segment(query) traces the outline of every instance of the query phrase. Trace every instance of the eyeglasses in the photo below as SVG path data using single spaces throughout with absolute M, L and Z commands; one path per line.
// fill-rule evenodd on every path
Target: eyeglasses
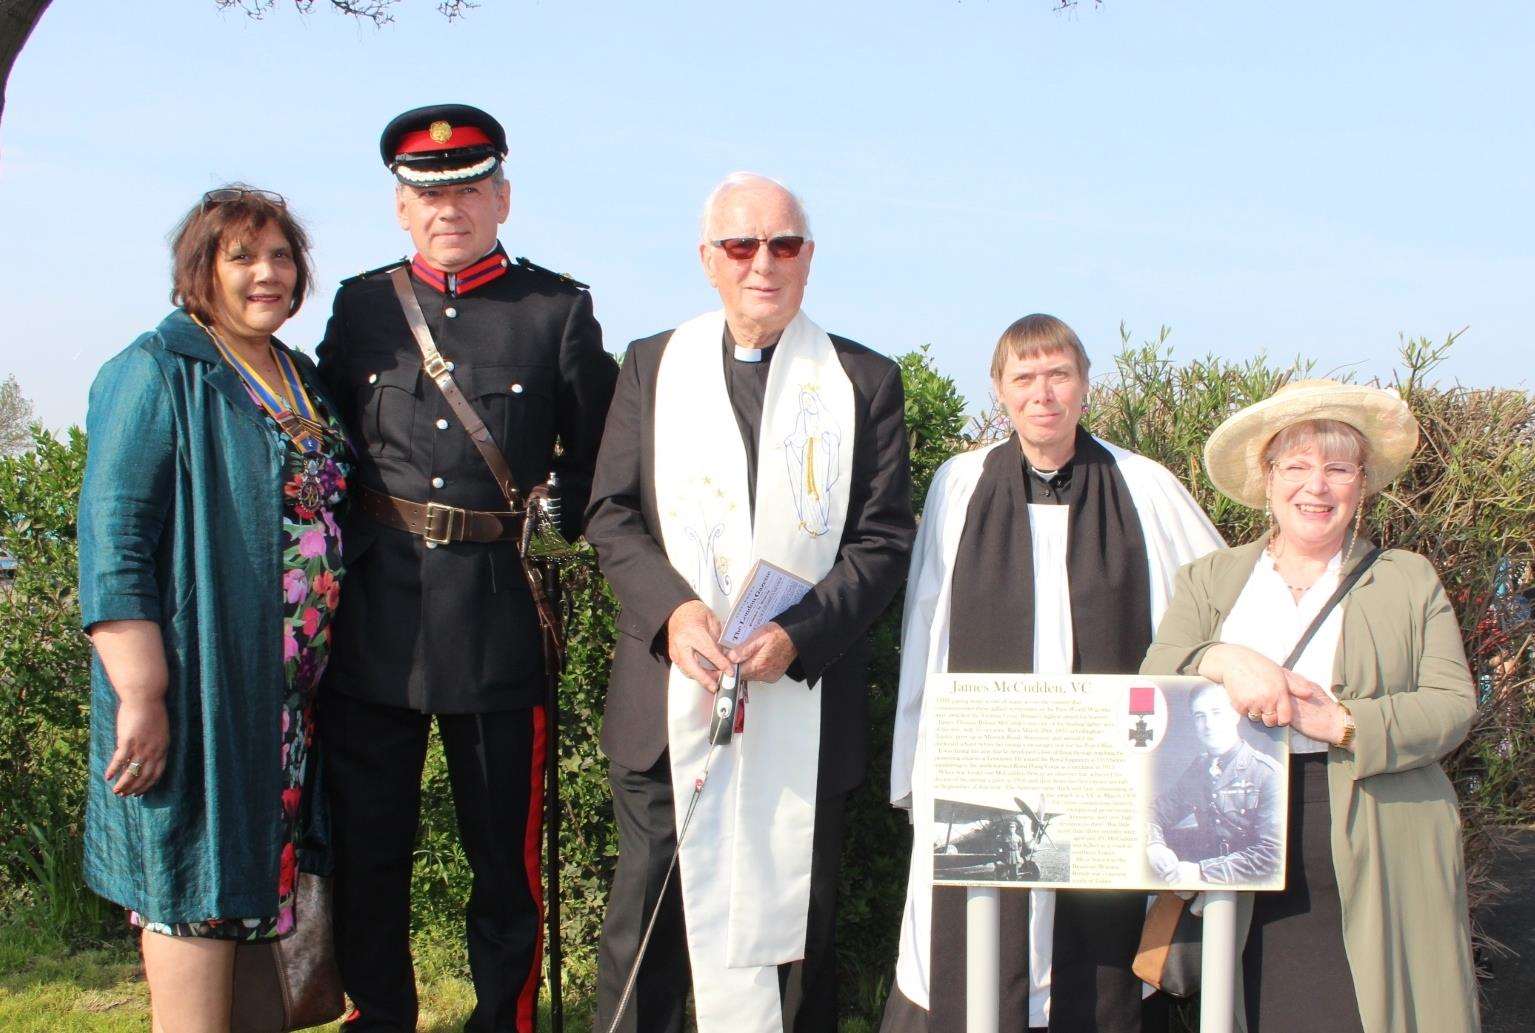
M 775 258 L 788 259 L 797 257 L 805 243 L 804 236 L 776 236 L 771 238 L 737 237 L 708 241 L 713 246 L 722 249 L 729 258 L 739 261 L 751 260 L 756 254 L 760 244 L 766 243 L 770 254 Z
M 266 190 L 250 188 L 226 188 L 208 190 L 202 197 L 201 210 L 205 212 L 216 205 L 233 202 L 247 196 L 255 197 L 281 208 L 286 208 L 285 198 L 280 194 Z
M 1330 485 L 1338 487 L 1354 484 L 1360 475 L 1363 469 L 1359 464 L 1340 461 L 1324 463 L 1321 469 L 1324 478 Z M 1289 484 L 1302 484 L 1311 480 L 1317 468 L 1313 464 L 1297 461 L 1270 464 L 1280 479 Z

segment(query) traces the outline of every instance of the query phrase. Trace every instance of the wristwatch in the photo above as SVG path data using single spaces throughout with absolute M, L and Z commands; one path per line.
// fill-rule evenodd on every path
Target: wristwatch
M 1349 708 L 1340 701 L 1338 705 L 1343 715 L 1344 728 L 1341 738 L 1335 745 L 1339 748 L 1346 750 L 1351 750 L 1356 733 L 1356 722 Z

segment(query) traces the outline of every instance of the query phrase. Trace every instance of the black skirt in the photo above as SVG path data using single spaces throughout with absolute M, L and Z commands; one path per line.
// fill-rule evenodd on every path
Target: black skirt
M 1330 843 L 1330 807 L 1327 782 L 1327 753 L 1293 754 L 1290 760 L 1289 838 L 1286 861 L 1286 889 L 1279 893 L 1255 893 L 1254 913 L 1243 956 L 1245 1004 L 1250 1033 L 1362 1033 L 1358 1004 L 1342 938 L 1341 907 Z

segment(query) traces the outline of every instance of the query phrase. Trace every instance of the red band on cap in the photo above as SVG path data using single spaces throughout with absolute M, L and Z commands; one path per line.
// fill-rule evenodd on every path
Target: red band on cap
M 429 130 L 420 130 L 405 134 L 395 148 L 397 155 L 449 150 L 479 145 L 489 145 L 493 143 L 484 131 L 474 126 L 455 126 L 446 140 L 438 140 L 433 138 Z

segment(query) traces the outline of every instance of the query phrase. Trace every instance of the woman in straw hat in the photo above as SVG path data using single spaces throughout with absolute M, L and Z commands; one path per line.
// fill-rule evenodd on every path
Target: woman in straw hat
M 1206 443 L 1206 468 L 1216 488 L 1243 505 L 1266 508 L 1273 525 L 1258 541 L 1209 554 L 1185 567 L 1142 669 L 1146 673 L 1198 674 L 1224 685 L 1234 706 L 1251 720 L 1291 727 L 1289 845 L 1284 892 L 1242 896 L 1238 924 L 1246 939 L 1237 1021 L 1251 1033 L 1454 1033 L 1479 1029 L 1456 795 L 1439 762 L 1465 738 L 1477 708 L 1456 617 L 1434 570 L 1422 556 L 1401 550 L 1378 551 L 1361 533 L 1362 502 L 1403 472 L 1418 441 L 1418 427 L 1406 404 L 1392 391 L 1322 380 L 1296 382 L 1225 420 Z M 1359 567 L 1366 568 L 1325 617 L 1289 670 L 1280 666 L 1337 591 Z

